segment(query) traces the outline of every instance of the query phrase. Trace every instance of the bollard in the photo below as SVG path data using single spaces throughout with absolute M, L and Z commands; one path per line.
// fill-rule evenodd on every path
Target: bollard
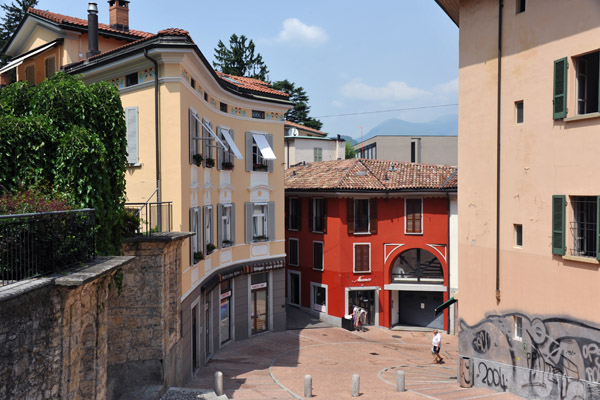
M 360 378 L 359 374 L 354 374 L 352 377 L 352 397 L 358 397 L 360 394 Z
M 217 396 L 222 396 L 223 394 L 223 376 L 222 372 L 218 371 L 216 372 L 215 373 L 215 379 L 214 390 Z
M 400 392 L 404 392 L 405 390 L 405 372 L 401 370 L 398 370 L 397 373 L 397 391 Z
M 305 375 L 304 380 L 304 396 L 305 398 L 309 398 L 312 397 L 312 379 L 311 375 Z

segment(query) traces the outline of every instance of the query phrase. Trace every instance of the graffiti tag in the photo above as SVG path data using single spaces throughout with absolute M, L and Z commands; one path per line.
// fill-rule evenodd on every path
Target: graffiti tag
M 482 383 L 487 385 L 490 387 L 500 387 L 504 392 L 507 388 L 507 381 L 505 376 L 502 371 L 498 368 L 494 367 L 489 367 L 483 362 L 478 365 L 479 376 L 482 377 Z
M 485 330 L 481 330 L 474 333 L 473 346 L 474 350 L 479 353 L 486 353 L 489 349 L 491 345 L 491 338 L 489 333 Z

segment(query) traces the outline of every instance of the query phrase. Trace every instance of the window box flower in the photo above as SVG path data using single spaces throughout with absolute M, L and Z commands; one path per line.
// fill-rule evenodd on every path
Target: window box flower
M 198 166 L 201 166 L 203 161 L 203 156 L 200 154 L 195 154 L 193 157 L 194 164 Z
M 223 240 L 222 243 L 223 247 L 229 247 L 233 245 L 233 242 L 230 240 Z
M 211 254 L 216 248 L 216 246 L 212 243 L 208 243 L 206 247 L 207 253 L 207 254 Z
M 268 165 L 266 164 L 254 164 L 253 169 L 255 171 L 268 171 Z
M 231 162 L 223 162 L 222 165 L 222 169 L 225 170 L 230 170 L 230 171 L 234 169 L 234 164 Z
M 215 160 L 212 158 L 207 158 L 205 161 L 205 166 L 208 168 L 213 168 L 215 165 Z
M 194 252 L 193 256 L 194 260 L 194 264 L 199 262 L 200 261 L 204 260 L 204 257 L 203 252 L 199 251 L 201 252 Z
M 261 235 L 257 236 L 255 236 L 253 237 L 253 241 L 258 242 L 262 242 L 267 241 L 269 240 L 267 236 Z

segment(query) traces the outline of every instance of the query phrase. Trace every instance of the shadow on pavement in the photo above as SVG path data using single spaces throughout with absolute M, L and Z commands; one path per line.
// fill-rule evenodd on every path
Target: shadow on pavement
M 289 330 L 312 329 L 319 328 L 328 328 L 333 326 L 320 320 L 312 315 L 303 311 L 297 307 L 286 305 L 286 329 Z

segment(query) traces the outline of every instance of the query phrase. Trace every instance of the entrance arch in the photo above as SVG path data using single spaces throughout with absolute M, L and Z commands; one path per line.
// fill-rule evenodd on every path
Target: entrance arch
M 443 284 L 444 280 L 444 275 L 441 263 L 437 257 L 429 251 L 419 248 L 413 248 L 405 251 L 397 256 L 392 264 L 391 271 L 391 283 L 410 283 Z

